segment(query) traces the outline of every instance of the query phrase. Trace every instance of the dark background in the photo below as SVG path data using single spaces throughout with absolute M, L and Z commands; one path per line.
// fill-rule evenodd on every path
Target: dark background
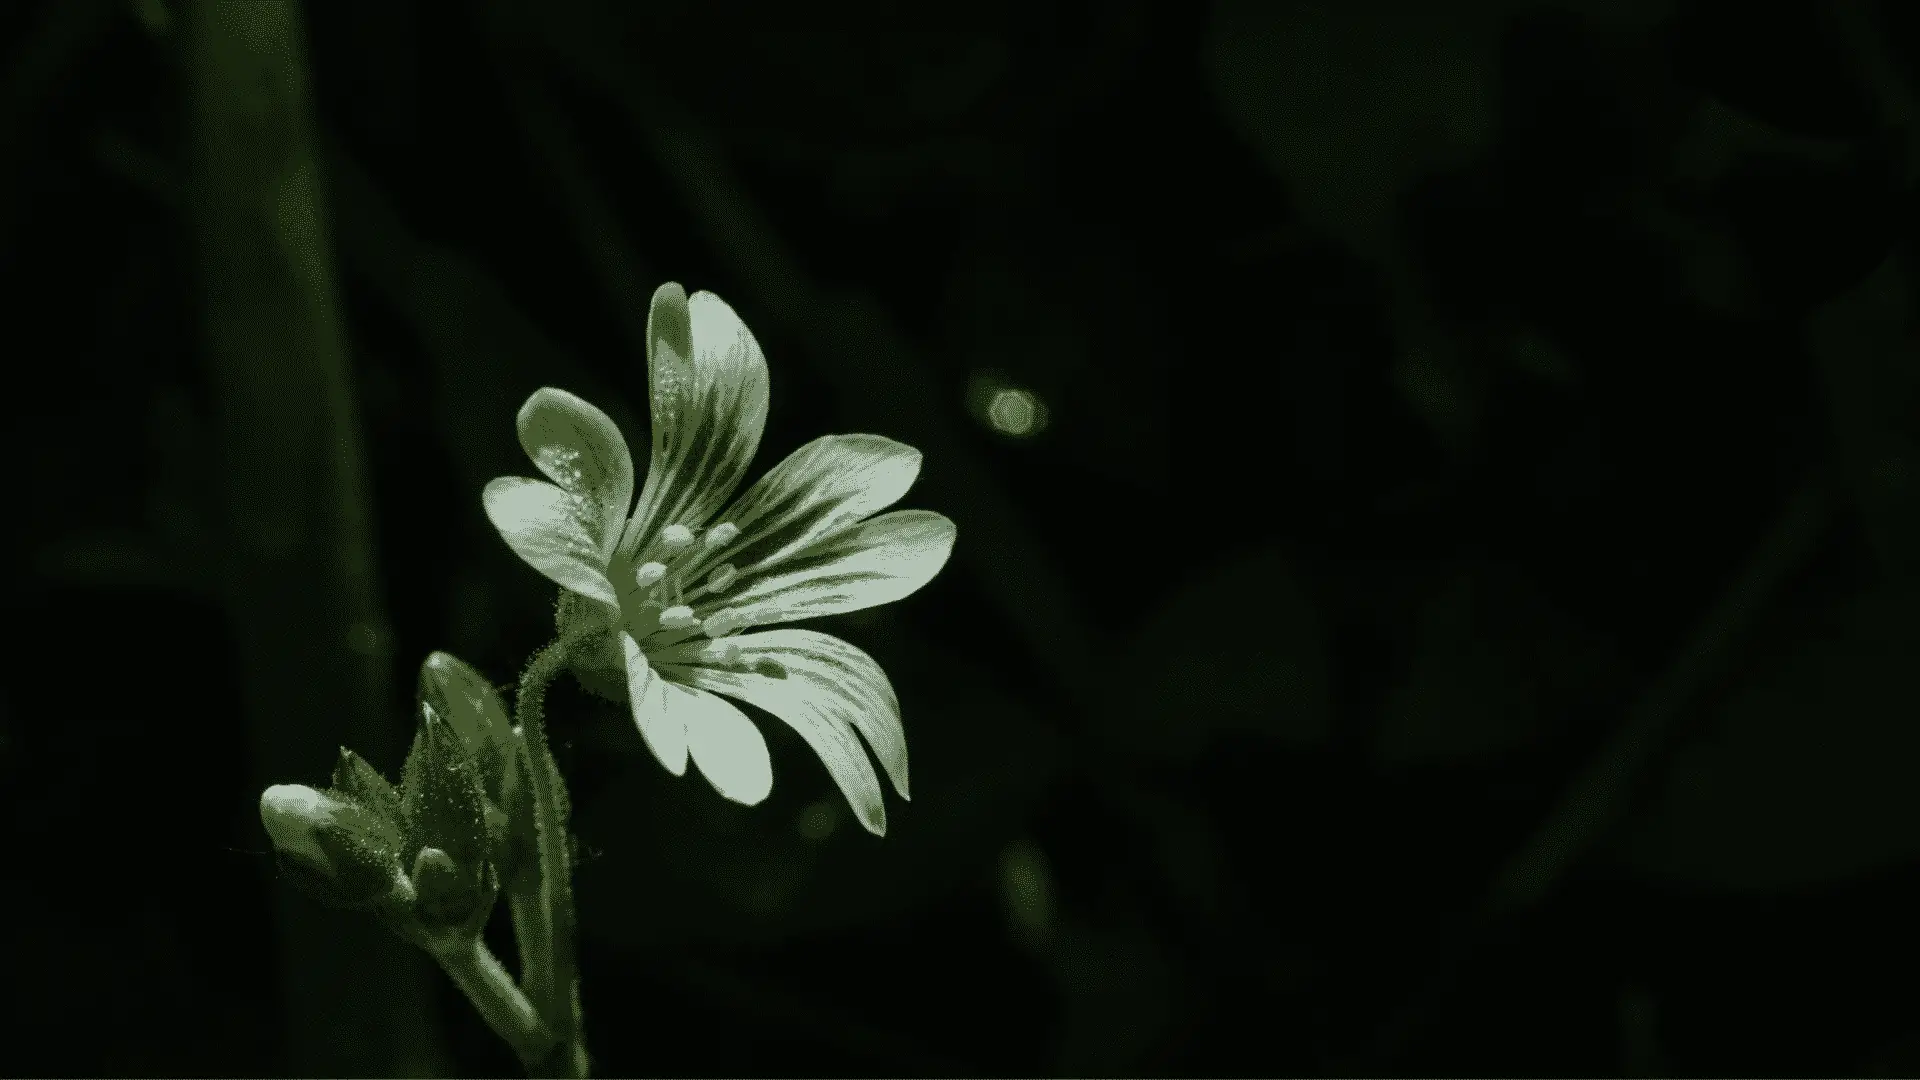
M 197 0 L 0 5 L 0 250 L 12 471 L 12 665 L 0 727 L 12 997 L 0 1072 L 15 1075 L 516 1075 L 516 1064 L 446 980 L 394 941 L 312 903 L 276 876 L 255 807 L 266 783 L 322 783 L 342 742 L 396 775 L 420 658 L 448 648 L 504 684 L 550 635 L 553 588 L 510 554 L 480 512 L 487 478 L 524 473 L 512 412 L 535 386 L 563 385 L 605 406 L 644 447 L 645 367 L 631 330 L 660 280 L 720 293 L 758 335 L 772 368 L 772 415 L 755 474 L 818 433 L 873 430 L 925 450 L 923 479 L 905 501 L 958 522 L 954 562 L 911 599 L 826 624 L 882 661 L 901 696 L 916 784 L 884 841 L 863 834 L 799 739 L 764 714 L 778 783 L 752 811 L 661 772 L 620 712 L 562 683 L 550 720 L 577 805 L 586 1028 L 599 1075 L 1913 1075 L 1920 1067 L 1920 658 L 1915 234 L 1920 8 L 1896 0 L 1758 5 L 1730 0 L 1159 0 L 778 4 L 337 0 L 307 5 L 289 85 L 306 80 L 321 228 L 358 426 L 300 390 L 263 421 L 233 386 L 306 386 L 294 351 L 207 349 L 221 294 L 202 274 L 221 193 L 245 187 L 195 150 Z M 310 451 L 371 481 L 343 502 L 296 469 L 268 493 L 317 524 L 317 555 L 264 575 L 241 549 L 258 462 Z M 368 708 L 333 706 L 341 573 L 372 584 L 355 641 Z M 1035 394 L 1049 422 L 1024 436 L 995 431 L 983 403 L 1005 387 Z M 362 527 L 365 572 L 329 571 L 328 528 Z

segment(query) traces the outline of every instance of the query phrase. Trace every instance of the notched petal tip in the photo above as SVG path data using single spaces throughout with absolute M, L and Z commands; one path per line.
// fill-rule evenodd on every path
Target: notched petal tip
M 611 547 L 630 510 L 634 478 L 632 458 L 621 430 L 605 412 L 569 391 L 544 386 L 530 395 L 519 411 L 516 421 L 521 446 L 535 466 L 550 480 L 581 500 L 575 507 L 598 544 Z
M 648 322 L 649 361 L 656 360 L 651 351 L 662 345 L 668 346 L 682 362 L 691 359 L 693 352 L 692 333 L 688 296 L 683 287 L 675 282 L 667 282 L 658 287 L 651 298 Z

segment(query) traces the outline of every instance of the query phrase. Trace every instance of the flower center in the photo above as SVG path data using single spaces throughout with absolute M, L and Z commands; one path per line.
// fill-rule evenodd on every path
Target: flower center
M 680 524 L 665 526 L 630 564 L 610 567 L 622 595 L 622 612 L 629 633 L 645 648 L 660 648 L 702 633 L 716 642 L 717 656 L 724 662 L 738 658 L 738 645 L 723 640 L 746 628 L 746 620 L 724 606 L 723 594 L 738 578 L 737 567 L 724 562 L 695 576 L 705 557 L 727 546 L 738 536 L 739 529 L 731 523 L 720 523 L 700 533 Z

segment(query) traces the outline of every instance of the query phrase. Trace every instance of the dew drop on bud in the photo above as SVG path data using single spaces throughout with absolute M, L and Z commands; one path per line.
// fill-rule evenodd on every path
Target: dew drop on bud
M 738 527 L 732 523 L 728 522 L 716 525 L 708 531 L 704 539 L 704 543 L 709 549 L 716 550 L 732 543 L 739 533 Z
M 693 535 L 689 528 L 679 524 L 674 524 L 665 527 L 660 534 L 660 545 L 670 553 L 677 553 L 684 550 L 692 543 Z

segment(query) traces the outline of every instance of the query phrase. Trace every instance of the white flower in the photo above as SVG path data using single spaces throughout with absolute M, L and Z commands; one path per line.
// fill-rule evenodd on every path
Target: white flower
M 653 445 L 648 470 L 636 503 L 633 463 L 621 432 L 602 411 L 566 391 L 544 387 L 530 396 L 517 416 L 521 444 L 548 481 L 498 477 L 483 492 L 487 514 L 514 552 L 564 589 L 562 611 L 571 628 L 591 627 L 591 645 L 575 666 L 623 683 L 636 725 L 649 748 L 672 774 L 683 775 L 689 757 L 722 795 L 749 805 L 763 800 L 772 786 L 770 759 L 761 731 L 719 693 L 761 708 L 791 725 L 819 755 L 866 829 L 884 835 L 886 814 L 878 779 L 860 743 L 863 736 L 902 798 L 908 797 L 907 755 L 897 698 L 879 665 L 851 643 L 804 629 L 746 630 L 894 602 L 926 584 L 946 562 L 955 538 L 954 523 L 936 512 L 902 509 L 874 516 L 903 496 L 919 472 L 919 451 L 874 435 L 826 435 L 797 450 L 728 505 L 758 447 L 767 413 L 768 375 L 762 351 L 736 314 L 718 297 L 668 283 L 654 294 L 647 328 Z

